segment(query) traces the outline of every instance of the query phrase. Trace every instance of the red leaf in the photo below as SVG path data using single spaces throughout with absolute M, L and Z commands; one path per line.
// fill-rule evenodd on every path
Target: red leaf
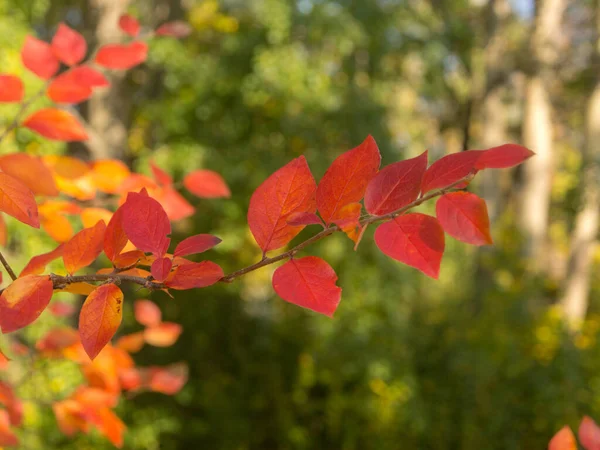
M 32 257 L 20 274 L 19 277 L 23 277 L 32 274 L 39 275 L 43 273 L 46 267 L 46 265 L 52 261 L 61 257 L 63 253 L 63 248 L 64 244 L 60 244 L 60 245 L 50 252 Z
M 195 210 L 194 208 L 181 194 L 171 187 L 164 187 L 154 193 L 153 197 L 161 204 L 170 220 L 175 221 L 181 220 L 194 214 Z
M 594 420 L 587 416 L 585 416 L 581 422 L 578 432 L 579 440 L 581 444 L 585 450 L 600 450 L 600 427 L 596 424 Z
M 67 65 L 72 66 L 82 61 L 85 56 L 87 49 L 87 45 L 85 40 L 82 35 L 61 22 L 52 40 L 52 50 L 55 56 L 61 61 Z
M 70 79 L 77 84 L 81 86 L 92 87 L 106 87 L 110 85 L 109 81 L 106 78 L 102 73 L 88 66 L 78 66 L 73 68 L 69 71 L 64 74 L 68 74 Z
M 171 233 L 171 225 L 166 213 L 160 204 L 154 199 L 145 195 L 136 193 L 129 193 L 123 207 L 122 225 L 126 235 L 133 244 L 139 249 L 145 252 L 151 252 L 161 258 L 166 252 L 169 246 L 170 240 L 167 236 Z
M 84 229 L 79 232 L 64 245 L 63 256 L 65 267 L 68 273 L 73 274 L 78 270 L 91 264 L 99 255 L 102 251 L 106 226 L 104 221 L 98 221 L 94 227 Z
M 132 16 L 128 14 L 124 14 L 120 16 L 118 24 L 120 29 L 127 34 L 135 38 L 139 33 L 140 29 L 140 25 L 137 19 Z
M 427 170 L 423 176 L 421 191 L 424 194 L 435 189 L 445 188 L 455 183 L 470 174 L 476 171 L 476 164 L 483 152 L 475 150 L 471 150 L 447 155 L 432 164 Z
M 88 139 L 88 135 L 84 128 L 76 118 L 67 111 L 51 108 L 47 108 L 35 112 L 26 119 L 23 123 L 24 126 L 49 139 L 63 141 L 83 141 Z
M 113 284 L 104 284 L 96 289 L 88 296 L 81 309 L 79 321 L 79 331 L 83 347 L 91 359 L 94 359 L 98 354 L 112 338 L 121 323 L 122 317 L 122 310 L 123 294 L 119 288 Z
M 577 445 L 574 436 L 569 426 L 565 426 L 556 433 L 549 443 L 548 450 L 577 450 Z
M 318 257 L 310 256 L 298 259 L 292 259 L 275 270 L 273 277 L 273 287 L 276 293 L 286 301 L 317 312 L 332 317 L 340 301 L 342 289 L 335 284 L 337 276 L 329 264 Z
M 323 226 L 321 219 L 314 213 L 302 212 L 297 213 L 290 214 L 287 220 L 287 223 L 292 226 L 299 226 L 317 224 Z
M 151 160 L 150 164 L 153 176 L 157 183 L 164 186 L 172 186 L 173 182 L 172 177 L 166 172 L 159 167 L 153 162 Z
M 53 284 L 48 276 L 27 275 L 16 279 L 5 289 L 0 297 L 0 327 L 3 333 L 8 333 L 22 328 L 35 321 L 46 307 L 50 301 L 53 291 Z
M 191 26 L 187 23 L 182 21 L 174 21 L 163 24 L 156 31 L 156 35 L 162 36 L 166 36 L 178 38 L 182 38 L 186 37 L 190 34 L 192 30 Z
M 155 280 L 161 282 L 166 279 L 170 272 L 172 267 L 172 259 L 165 257 L 163 258 L 159 258 L 154 261 L 151 266 L 151 273 Z
M 136 66 L 144 62 L 147 57 L 148 47 L 145 42 L 135 41 L 128 44 L 108 44 L 103 46 L 99 49 L 95 59 L 96 63 L 104 67 L 111 69 L 126 70 Z
M 54 328 L 44 335 L 44 337 L 36 342 L 35 348 L 41 352 L 46 353 L 54 354 L 80 341 L 79 334 L 77 331 L 72 328 Z
M 155 367 L 151 368 L 149 386 L 153 391 L 162 393 L 168 395 L 173 395 L 180 391 L 187 381 L 188 377 L 188 370 L 185 363 L 177 363 L 163 368 Z
M 50 99 L 57 103 L 74 104 L 87 100 L 92 94 L 91 86 L 78 84 L 71 72 L 65 72 L 54 79 L 49 86 L 47 90 L 47 94 Z
M 340 155 L 331 165 L 319 183 L 316 194 L 317 207 L 327 227 L 338 218 L 339 211 L 348 204 L 359 202 L 363 197 L 368 184 L 379 168 L 381 157 L 375 140 L 369 135 L 359 146 Z
M 302 156 L 295 159 L 274 173 L 268 178 L 256 189 L 251 198 L 247 217 L 250 229 L 263 253 L 283 247 L 293 239 L 305 226 L 289 226 L 287 220 L 292 214 L 302 212 L 314 213 L 316 208 L 315 197 L 316 185 L 305 158 Z
M 10 428 L 10 421 L 8 412 L 5 410 L 0 410 L 0 446 L 18 446 L 19 442 L 18 438 Z
M 440 266 L 445 246 L 444 232 L 439 222 L 433 217 L 418 212 L 406 215 L 402 215 L 389 222 L 384 223 L 377 228 L 374 238 L 379 249 L 385 254 L 392 258 L 417 269 L 430 277 L 438 279 Z
M 40 228 L 40 223 L 38 215 L 38 210 L 33 193 L 25 184 L 5 173 L 0 173 L 0 210 L 22 222 L 36 228 Z
M 505 144 L 500 146 L 491 148 L 484 151 L 474 167 L 479 170 L 491 168 L 509 168 L 520 164 L 535 154 L 534 152 L 522 146 L 514 144 Z
M 57 196 L 59 192 L 55 182 L 54 177 L 48 166 L 43 162 L 41 158 L 24 153 L 12 153 L 0 157 L 0 167 L 2 171 L 24 183 L 35 195 L 53 196 Z
M 203 261 L 199 263 L 190 263 L 178 267 L 174 273 L 165 283 L 168 287 L 178 290 L 182 290 L 209 286 L 219 281 L 224 275 L 220 266 L 210 261 Z
M 119 207 L 112 216 L 107 226 L 105 231 L 103 247 L 105 253 L 110 260 L 114 263 L 117 258 L 126 245 L 128 240 L 122 225 L 123 207 Z
M 150 345 L 158 347 L 168 347 L 174 344 L 179 337 L 182 331 L 181 325 L 170 322 L 164 322 L 148 327 L 144 332 L 144 340 Z
M 420 192 L 421 182 L 427 166 L 427 150 L 424 153 L 417 157 L 392 164 L 385 167 L 379 172 L 375 176 L 368 184 L 365 194 L 365 208 L 370 214 L 379 215 L 390 213 L 403 207 L 416 200 Z
M 24 86 L 22 81 L 18 76 L 4 74 L 0 74 L 0 103 L 7 103 L 20 102 L 24 95 Z
M 492 239 L 490 233 L 490 224 L 485 201 L 474 194 L 467 192 L 454 192 L 446 194 L 439 198 L 436 204 L 436 215 L 444 230 L 444 231 L 460 241 L 478 246 L 492 244 Z
M 188 174 L 183 181 L 185 187 L 193 194 L 201 198 L 229 198 L 231 194 L 229 189 L 222 177 L 216 172 L 208 170 L 197 170 Z
M 219 244 L 222 240 L 215 236 L 208 234 L 199 234 L 187 238 L 180 242 L 176 247 L 173 256 L 179 256 L 181 257 L 193 254 L 205 252 Z
M 158 306 L 153 302 L 149 300 L 141 299 L 143 300 L 136 300 L 134 304 L 134 311 L 135 319 L 141 324 L 148 327 L 157 325 L 161 323 L 162 319 L 162 314 Z
M 58 60 L 55 56 L 50 45 L 47 43 L 28 35 L 25 40 L 21 53 L 21 58 L 24 66 L 34 74 L 43 79 L 50 79 L 58 71 L 60 64 Z

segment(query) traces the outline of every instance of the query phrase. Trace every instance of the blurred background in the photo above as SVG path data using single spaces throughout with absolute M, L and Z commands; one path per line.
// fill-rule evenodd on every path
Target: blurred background
M 152 295 L 167 320 L 181 323 L 185 329 L 176 345 L 166 349 L 147 347 L 134 357 L 142 365 L 187 361 L 191 370 L 188 385 L 174 397 L 149 392 L 121 402 L 117 411 L 129 428 L 124 449 L 408 449 L 545 449 L 551 436 L 566 423 L 574 427 L 585 413 L 600 420 L 600 292 L 597 239 L 600 189 L 600 2 L 585 0 L 0 0 L 0 63 L 3 72 L 23 73 L 18 53 L 27 32 L 49 40 L 61 20 L 83 33 L 92 46 L 120 40 L 117 17 L 128 11 L 151 29 L 167 20 L 184 19 L 194 28 L 189 38 L 153 40 L 148 63 L 113 79 L 113 88 L 92 98 L 81 110 L 102 140 L 86 147 L 55 145 L 22 130 L 3 144 L 2 152 L 70 153 L 87 158 L 121 158 L 138 171 L 148 173 L 151 158 L 179 179 L 193 168 L 206 168 L 221 173 L 233 191 L 231 200 L 192 200 L 199 213 L 175 225 L 176 238 L 203 232 L 223 237 L 215 260 L 228 272 L 259 260 L 261 255 L 247 228 L 245 217 L 251 193 L 270 173 L 304 153 L 318 181 L 334 158 L 373 134 L 386 164 L 430 150 L 430 160 L 466 149 L 483 149 L 509 142 L 524 144 L 538 154 L 519 169 L 481 173 L 470 189 L 487 199 L 495 246 L 477 249 L 448 239 L 439 282 L 383 256 L 373 244 L 371 229 L 356 253 L 345 235 L 334 236 L 311 248 L 309 253 L 325 257 L 339 274 L 344 297 L 333 320 L 290 305 L 275 296 L 269 283 L 274 266 L 257 271 L 229 285 L 178 293 L 173 301 L 160 293 Z M 21 439 L 25 449 L 111 449 L 111 445 L 96 433 L 66 439 L 58 430 L 51 409 L 27 404 Z M 46 399 L 78 378 L 68 365 L 41 366 L 22 391 Z M 43 238 L 11 223 L 11 256 L 22 263 L 52 245 Z M 128 306 L 120 334 L 140 330 Z M 44 316 L 25 336 L 34 340 L 53 319 Z M 22 74 L 28 87 L 40 84 L 31 74 Z M 2 107 L 0 117 L 8 122 L 14 109 Z M 309 227 L 297 240 L 315 232 Z M 128 298 L 144 294 L 131 289 Z

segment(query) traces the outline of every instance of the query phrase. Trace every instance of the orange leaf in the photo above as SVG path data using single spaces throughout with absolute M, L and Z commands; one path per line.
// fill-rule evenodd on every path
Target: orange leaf
M 182 331 L 181 325 L 170 322 L 164 322 L 144 329 L 144 337 L 147 344 L 158 347 L 168 347 L 174 344 L 179 337 Z
M 81 212 L 81 217 L 84 228 L 88 228 L 92 227 L 102 220 L 106 223 L 109 223 L 112 217 L 113 213 L 107 209 L 101 208 L 95 208 L 84 208 Z
M 122 310 L 123 294 L 121 290 L 113 284 L 106 284 L 99 287 L 88 296 L 81 309 L 79 321 L 79 330 L 83 347 L 91 359 L 94 359 L 114 335 L 120 324 L 122 319 Z
M 69 317 L 75 312 L 75 308 L 72 304 L 60 301 L 56 301 L 51 303 L 49 307 L 49 311 L 55 316 L 60 317 Z M 77 282 L 73 284 L 78 284 Z
M 163 368 L 157 367 L 150 368 L 150 389 L 156 392 L 160 392 L 167 395 L 173 395 L 180 391 L 187 381 L 188 377 L 188 369 L 185 363 L 177 363 Z
M 136 66 L 144 62 L 147 57 L 148 47 L 145 42 L 135 41 L 128 44 L 108 44 L 101 47 L 98 51 L 95 60 L 96 63 L 104 67 L 111 69 L 116 69 L 125 70 Z
M 272 282 L 275 292 L 286 301 L 331 317 L 335 311 L 340 301 L 342 289 L 336 285 L 337 276 L 329 264 L 318 257 L 310 256 L 298 259 L 292 259 L 275 270 Z
M 106 160 L 98 160 L 93 163 L 92 172 L 93 170 L 92 178 L 96 186 L 100 191 L 108 193 L 115 193 L 119 192 L 122 184 L 131 174 L 127 166 L 120 161 L 108 159 Z
M 79 159 L 73 157 L 60 155 L 50 155 L 44 157 L 44 161 L 52 170 L 57 176 L 70 180 L 76 180 L 88 174 L 91 170 L 91 166 Z
M 60 64 L 58 60 L 55 56 L 49 44 L 28 35 L 25 40 L 21 53 L 21 58 L 24 66 L 33 73 L 39 77 L 46 80 L 55 75 L 59 68 Z
M 15 331 L 28 325 L 37 319 L 37 318 L 47 306 L 53 294 L 53 284 L 48 276 L 27 275 L 16 279 L 5 289 L 0 297 L 0 327 L 3 333 Z
M 7 230 L 6 223 L 3 216 L 0 213 L 0 246 L 5 247 L 8 239 L 8 234 Z
M 56 290 L 56 292 L 64 292 L 82 295 L 88 295 L 96 289 L 96 286 L 88 283 L 82 282 L 78 282 L 76 283 L 72 283 L 66 286 L 65 288 Z
M 156 199 L 162 206 L 170 220 L 175 221 L 181 220 L 190 216 L 195 212 L 194 208 L 181 194 L 171 187 L 165 187 L 153 193 L 152 197 Z
M 378 171 L 381 159 L 378 147 L 373 137 L 369 135 L 359 146 L 342 154 L 332 163 L 319 183 L 316 193 L 316 199 L 318 210 L 326 225 L 330 224 L 339 216 L 339 210 L 351 203 L 359 202 L 363 197 L 368 184 Z
M 600 429 L 593 419 L 588 416 L 584 416 L 579 427 L 578 434 L 581 445 L 587 450 L 596 450 L 600 449 Z
M 251 198 L 247 216 L 250 229 L 257 243 L 264 253 L 283 247 L 291 241 L 305 227 L 288 225 L 287 220 L 292 214 L 300 212 L 316 212 L 315 195 L 316 185 L 305 158 L 302 156 L 295 159 L 274 173 L 261 184 L 254 192 Z
M 115 262 L 120 253 L 125 247 L 128 240 L 122 225 L 123 207 L 119 207 L 113 215 L 106 228 L 103 246 L 105 253 L 111 261 Z M 124 264 L 119 267 L 125 267 L 131 264 Z
M 37 350 L 46 354 L 59 356 L 62 350 L 79 342 L 80 340 L 78 332 L 72 328 L 54 328 L 47 333 L 43 338 L 37 341 L 36 346 Z
M 196 170 L 186 175 L 183 182 L 185 187 L 193 194 L 201 198 L 220 198 L 224 197 L 229 198 L 231 194 L 227 185 L 221 176 L 216 172 L 208 170 Z
M 108 440 L 116 447 L 121 448 L 123 444 L 123 434 L 126 428 L 123 422 L 108 408 L 101 408 L 96 411 L 98 418 L 96 425 L 101 434 L 105 435 Z
M 143 346 L 145 342 L 144 336 L 144 332 L 138 332 L 122 336 L 118 339 L 116 343 L 116 347 L 126 351 L 130 353 L 135 353 L 139 351 Z
M 12 103 L 19 102 L 22 100 L 24 93 L 24 86 L 22 81 L 19 77 L 12 75 L 4 74 L 0 74 L 0 103 Z
M 159 167 L 153 162 L 151 160 L 150 164 L 153 175 L 156 182 L 161 185 L 166 186 L 171 186 L 173 183 L 172 177 L 166 172 Z
M 154 326 L 160 324 L 162 319 L 162 314 L 158 306 L 153 302 L 149 300 L 141 299 L 143 300 L 137 300 L 134 304 L 134 314 L 137 321 L 141 324 L 147 326 Z
M 165 283 L 168 287 L 178 290 L 182 290 L 196 288 L 200 288 L 212 285 L 221 279 L 224 274 L 220 266 L 210 261 L 205 261 L 198 263 L 191 263 L 178 267 L 173 274 L 169 277 Z
M 0 169 L 7 174 L 17 179 L 27 186 L 35 195 L 52 196 L 57 196 L 59 193 L 51 171 L 41 158 L 24 153 L 12 153 L 0 157 Z
M 565 426 L 556 433 L 549 443 L 548 450 L 577 450 L 577 445 L 574 436 L 569 426 Z
M 120 29 L 127 34 L 135 38 L 139 33 L 140 29 L 140 25 L 137 19 L 132 16 L 128 14 L 124 14 L 120 16 L 118 24 Z
M 63 23 L 61 23 L 58 28 L 54 36 L 51 44 L 54 55 L 61 61 L 67 65 L 72 66 L 82 61 L 85 56 L 87 49 L 87 44 L 83 36 Z
M 21 182 L 11 176 L 4 173 L 0 173 L 0 210 L 22 222 L 35 228 L 39 228 L 40 224 L 37 205 L 33 194 L 29 188 Z
M 73 274 L 78 270 L 91 264 L 98 256 L 102 251 L 104 239 L 104 235 L 106 227 L 104 222 L 100 221 L 94 226 L 90 228 L 86 228 L 77 233 L 74 237 L 65 244 L 63 254 L 64 263 L 68 273 Z
M 73 141 L 83 141 L 88 139 L 88 135 L 84 128 L 80 123 L 73 115 L 66 111 L 53 108 L 49 108 L 36 111 L 23 122 L 24 126 L 49 139 L 68 142 Z
M 9 415 L 6 410 L 0 410 L 0 446 L 18 446 L 19 442 L 18 438 L 10 428 L 10 424 Z
M 54 79 L 50 84 L 47 90 L 47 96 L 52 100 L 57 103 L 72 104 L 76 104 L 86 100 L 92 95 L 92 88 L 87 85 L 78 83 L 71 72 L 65 72 Z
M 63 244 L 61 244 L 50 252 L 32 257 L 28 263 L 25 267 L 21 272 L 19 276 L 22 277 L 32 274 L 39 275 L 43 273 L 45 269 L 47 264 L 52 261 L 59 258 L 63 255 Z
M 56 214 L 51 216 L 42 216 L 41 220 L 41 224 L 45 231 L 56 241 L 60 243 L 66 242 L 73 237 L 74 233 L 73 229 L 68 219 L 64 215 Z

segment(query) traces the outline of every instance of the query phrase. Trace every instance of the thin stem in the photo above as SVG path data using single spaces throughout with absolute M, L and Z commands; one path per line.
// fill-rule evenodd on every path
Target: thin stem
M 0 252 L 0 261 L 9 275 L 13 281 L 17 279 L 17 277 L 15 273 L 8 262 L 5 258 L 3 254 Z
M 21 104 L 21 105 L 13 120 L 4 130 L 0 135 L 0 143 L 6 138 L 11 131 L 18 127 L 21 117 L 29 107 L 35 101 L 42 96 L 43 96 L 47 89 L 49 83 L 45 83 L 41 89 L 35 94 L 27 100 Z
M 68 284 L 83 282 L 112 282 L 119 284 L 122 282 L 128 282 L 140 285 L 151 290 L 159 290 L 167 287 L 165 284 L 153 281 L 148 277 L 141 277 L 130 275 L 115 273 L 109 274 L 96 274 L 73 276 L 69 275 L 63 276 L 54 274 L 50 274 L 50 278 L 53 283 L 54 289 L 64 289 Z

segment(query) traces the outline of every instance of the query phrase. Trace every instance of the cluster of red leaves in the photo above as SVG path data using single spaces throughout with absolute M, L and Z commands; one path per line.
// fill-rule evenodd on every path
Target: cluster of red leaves
M 71 105 L 83 102 L 90 98 L 95 89 L 108 87 L 110 84 L 101 69 L 127 70 L 147 61 L 148 45 L 144 40 L 153 36 L 186 37 L 191 31 L 190 26 L 180 21 L 163 24 L 156 31 L 140 36 L 141 27 L 137 20 L 128 14 L 119 19 L 119 26 L 129 41 L 102 45 L 91 60 L 85 61 L 88 51 L 87 42 L 81 34 L 61 22 L 51 41 L 47 43 L 31 35 L 27 36 L 21 51 L 21 59 L 25 68 L 47 83 L 46 94 L 49 99 L 58 104 Z M 63 141 L 83 141 L 89 138 L 84 125 L 73 112 L 62 108 L 51 107 L 35 111 L 22 122 L 24 126 L 49 139 Z M 25 95 L 24 84 L 18 76 L 7 74 L 0 74 L 0 103 L 21 103 Z
M 438 277 L 445 244 L 445 233 L 463 242 L 475 245 L 491 244 L 490 226 L 485 201 L 474 194 L 464 191 L 444 192 L 466 187 L 468 179 L 481 170 L 512 167 L 521 163 L 534 154 L 522 146 L 510 144 L 486 150 L 474 150 L 447 155 L 428 167 L 427 152 L 415 158 L 393 163 L 379 170 L 381 159 L 376 142 L 370 135 L 361 145 L 340 155 L 332 164 L 317 185 L 304 157 L 297 158 L 271 175 L 252 195 L 248 213 L 248 222 L 253 235 L 263 253 L 284 247 L 307 225 L 317 224 L 325 228 L 324 234 L 338 229 L 344 232 L 358 245 L 367 226 L 372 223 L 383 222 L 375 231 L 375 242 L 383 253 L 420 271 L 433 278 Z M 273 288 L 284 300 L 329 316 L 333 315 L 340 301 L 341 289 L 336 284 L 337 277 L 333 269 L 323 260 L 317 257 L 307 257 L 296 259 L 292 253 L 289 261 L 275 270 L 273 277 Z M 418 213 L 403 214 L 409 209 L 425 201 L 431 193 L 440 195 L 436 205 L 436 217 Z M 363 200 L 367 215 L 363 216 Z
M 579 426 L 578 435 L 581 446 L 586 450 L 596 450 L 600 449 L 600 429 L 593 419 L 585 415 Z M 548 450 L 578 450 L 576 439 L 570 427 L 569 426 L 565 426 L 554 435 L 548 446 Z

